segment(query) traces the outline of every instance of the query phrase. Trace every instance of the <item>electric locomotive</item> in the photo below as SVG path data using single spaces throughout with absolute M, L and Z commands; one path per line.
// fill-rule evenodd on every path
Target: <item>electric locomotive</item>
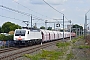
M 16 29 L 14 35 L 14 44 L 17 45 L 30 45 L 38 43 L 36 42 L 41 43 L 42 39 L 42 35 L 40 29 L 30 28 L 25 28 L 21 29 Z

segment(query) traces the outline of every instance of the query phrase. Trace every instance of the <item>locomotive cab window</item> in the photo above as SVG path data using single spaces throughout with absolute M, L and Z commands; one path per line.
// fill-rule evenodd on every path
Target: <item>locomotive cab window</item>
M 15 36 L 25 36 L 26 30 L 16 30 Z

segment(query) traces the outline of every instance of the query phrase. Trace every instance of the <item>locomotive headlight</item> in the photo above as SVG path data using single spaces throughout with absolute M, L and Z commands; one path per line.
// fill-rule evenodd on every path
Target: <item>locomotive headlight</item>
M 17 40 L 17 38 L 14 39 Z

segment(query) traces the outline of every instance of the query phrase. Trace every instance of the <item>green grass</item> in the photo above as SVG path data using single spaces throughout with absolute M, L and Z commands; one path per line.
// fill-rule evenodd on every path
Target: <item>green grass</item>
M 41 58 L 37 56 L 35 56 L 37 55 L 33 56 L 29 54 L 25 54 L 24 57 L 30 58 L 30 60 L 39 60 Z
M 5 46 L 0 46 L 0 50 L 1 49 L 5 48 Z
M 34 55 L 25 54 L 24 56 L 28 58 L 30 58 L 30 60 L 56 60 L 61 59 L 61 55 L 62 57 L 65 53 L 66 55 L 67 48 L 69 47 L 66 47 L 70 45 L 70 43 L 68 42 L 60 42 L 55 45 L 57 46 L 62 49 L 60 50 L 56 51 L 58 50 L 53 51 L 41 50 L 41 53 Z M 63 47 L 65 48 L 62 48 Z
M 78 46 L 79 49 L 90 48 L 90 46 L 88 45 L 82 45 Z
M 35 55 L 26 54 L 23 56 L 31 59 L 29 60 L 63 60 L 63 56 L 67 53 L 68 47 L 72 45 L 70 44 L 73 44 L 82 38 L 84 37 L 82 36 L 79 37 L 74 39 L 70 42 L 59 42 L 55 45 L 57 46 L 59 50 L 52 51 L 42 50 L 41 51 L 41 52 Z M 72 54 L 72 52 L 68 53 L 70 54 L 67 54 L 65 59 L 68 60 L 69 60 L 75 56 Z M 78 46 L 78 48 L 90 48 L 89 46 Z
M 60 56 L 61 56 L 65 53 L 61 51 L 52 51 L 42 50 L 42 53 L 40 53 L 36 55 L 32 55 L 32 56 L 28 54 L 23 55 L 28 58 L 30 58 L 30 60 L 44 60 L 42 59 L 49 60 L 58 60 Z
M 74 56 L 72 52 L 69 53 L 71 54 L 67 54 L 67 56 L 66 60 L 69 60 L 73 58 Z
M 55 45 L 59 48 L 64 47 L 66 47 L 70 45 L 70 42 L 59 42 Z
M 74 40 L 73 38 L 71 42 L 74 43 L 78 41 L 77 37 L 76 39 L 75 37 Z
M 77 38 L 82 39 L 84 38 L 84 36 L 80 36 Z
M 84 36 L 79 36 L 79 37 L 72 39 L 72 41 L 70 42 L 74 43 L 78 41 L 79 40 L 84 38 Z

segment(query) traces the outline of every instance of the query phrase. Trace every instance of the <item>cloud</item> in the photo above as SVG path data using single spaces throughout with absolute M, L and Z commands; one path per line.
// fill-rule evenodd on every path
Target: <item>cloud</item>
M 12 1 L 18 2 L 20 0 L 14 0 Z
M 66 10 L 64 9 L 61 10 L 62 12 Z
M 48 3 L 54 5 L 60 5 L 67 1 L 68 0 L 44 0 L 44 1 L 42 0 L 31 0 L 30 2 L 33 4 L 46 4 L 43 2 L 46 1 Z
M 82 10 L 78 7 L 76 7 L 76 11 L 80 11 Z
M 73 4 L 74 3 L 84 4 L 87 0 L 86 1 L 82 0 L 72 0 Z
M 30 3 L 35 4 L 43 4 L 45 3 L 41 0 L 30 0 Z
M 68 0 L 44 0 L 47 2 L 54 5 L 58 5 L 62 4 Z
M 84 3 L 84 1 L 83 0 L 79 0 L 76 2 L 80 3 Z

